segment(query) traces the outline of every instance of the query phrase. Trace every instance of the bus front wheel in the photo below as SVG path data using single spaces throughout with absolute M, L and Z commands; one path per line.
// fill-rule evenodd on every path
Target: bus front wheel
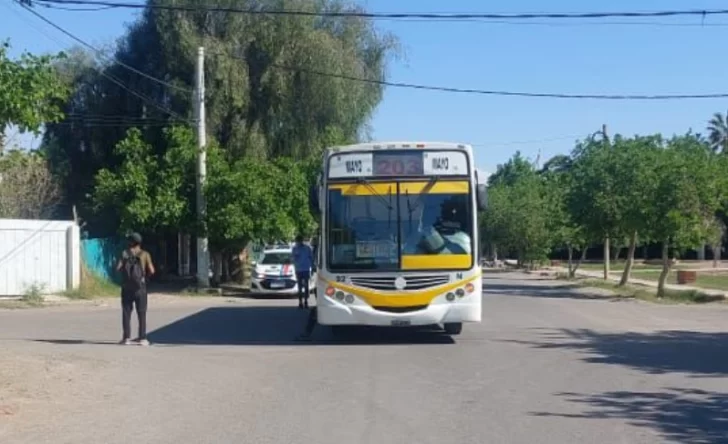
M 445 323 L 444 325 L 444 329 L 447 334 L 452 335 L 459 335 L 462 331 L 462 323 Z

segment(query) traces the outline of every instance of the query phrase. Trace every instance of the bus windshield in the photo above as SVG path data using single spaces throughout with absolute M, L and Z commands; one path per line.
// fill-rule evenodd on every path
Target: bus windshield
M 363 185 L 332 186 L 329 190 L 328 209 L 328 267 L 332 270 L 390 270 L 467 269 L 472 267 L 474 216 L 467 182 L 438 182 L 436 183 L 410 183 L 372 184 L 376 188 L 366 192 Z M 352 187 L 363 190 L 354 192 Z

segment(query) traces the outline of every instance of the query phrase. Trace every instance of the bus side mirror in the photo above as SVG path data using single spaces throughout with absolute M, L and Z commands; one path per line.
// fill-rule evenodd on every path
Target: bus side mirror
M 309 206 L 311 211 L 317 214 L 320 210 L 319 204 L 319 200 L 318 187 L 315 185 L 309 189 Z
M 478 210 L 482 211 L 486 210 L 488 206 L 487 187 L 485 184 L 478 184 L 476 187 L 476 195 Z

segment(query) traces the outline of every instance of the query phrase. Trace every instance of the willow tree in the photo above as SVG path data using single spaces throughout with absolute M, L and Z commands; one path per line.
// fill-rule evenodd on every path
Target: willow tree
M 165 148 L 163 129 L 168 124 L 191 123 L 193 116 L 192 93 L 198 46 L 205 47 L 206 108 L 208 136 L 219 143 L 229 161 L 252 157 L 263 160 L 284 156 L 300 159 L 319 153 L 323 146 L 355 141 L 363 135 L 374 110 L 382 98 L 387 63 L 395 53 L 396 41 L 391 35 L 378 32 L 371 20 L 364 18 L 178 11 L 146 8 L 109 53 L 115 58 L 76 55 L 77 64 L 64 64 L 73 93 L 63 112 L 70 116 L 62 125 L 49 125 L 45 138 L 46 148 L 55 164 L 64 165 L 62 172 L 73 203 L 83 201 L 97 171 L 103 168 L 114 168 L 119 162 L 112 150 L 130 127 L 138 127 L 160 156 Z M 204 5 L 256 10 L 289 10 L 319 12 L 361 12 L 361 7 L 335 0 L 209 0 Z M 129 70 L 119 61 L 164 82 L 158 82 Z M 174 4 L 174 0 L 149 0 L 149 5 Z
M 131 71 L 115 62 L 103 68 L 106 73 L 183 118 L 190 119 L 193 115 L 191 90 L 193 86 L 198 47 L 205 47 L 207 123 L 209 135 L 234 157 L 249 155 L 264 157 L 285 155 L 300 158 L 321 146 L 355 140 L 360 136 L 382 96 L 386 65 L 396 46 L 392 36 L 378 32 L 369 19 L 354 17 L 333 17 L 178 11 L 147 8 L 119 42 L 116 59 L 166 83 L 159 83 Z M 105 79 L 101 81 L 115 93 L 107 95 L 103 104 L 72 104 L 75 112 L 97 113 L 95 107 L 102 106 L 105 112 L 130 118 L 169 119 L 169 114 Z M 332 0 L 237 0 L 233 1 L 205 1 L 208 6 L 234 6 L 241 9 L 323 12 L 361 11 L 359 7 Z M 150 5 L 175 4 L 173 0 L 149 0 Z M 68 144 L 78 146 L 78 140 L 70 140 Z M 149 131 L 162 132 L 153 126 Z

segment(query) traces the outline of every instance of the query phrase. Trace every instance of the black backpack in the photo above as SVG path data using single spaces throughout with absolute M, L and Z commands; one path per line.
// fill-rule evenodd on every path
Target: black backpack
M 145 274 L 142 262 L 139 256 L 127 251 L 125 254 L 123 271 L 124 276 L 123 283 L 125 289 L 132 291 L 137 291 L 143 288 L 145 283 Z

